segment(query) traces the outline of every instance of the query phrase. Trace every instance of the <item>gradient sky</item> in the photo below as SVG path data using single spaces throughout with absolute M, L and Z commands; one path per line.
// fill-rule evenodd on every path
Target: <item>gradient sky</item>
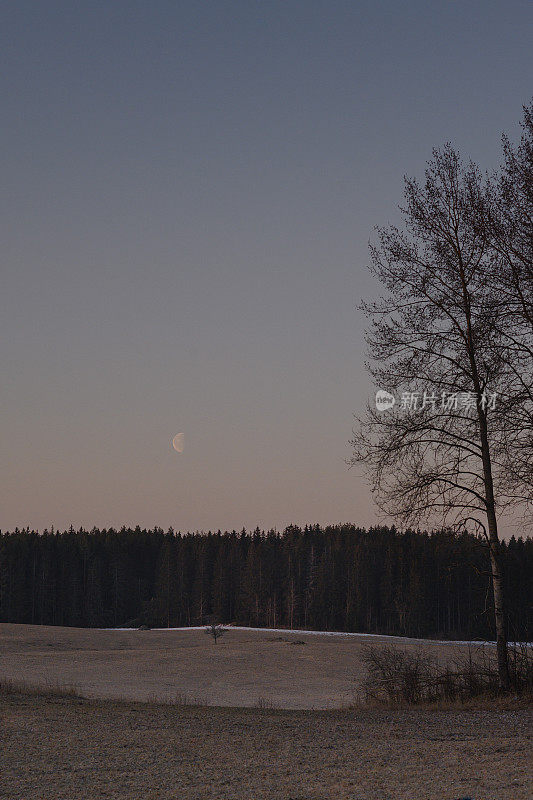
M 353 413 L 362 410 L 370 388 L 363 369 L 362 319 L 355 306 L 376 288 L 366 273 L 367 244 L 374 225 L 396 221 L 404 174 L 421 175 L 432 148 L 448 140 L 487 169 L 498 166 L 502 131 L 516 138 L 522 106 L 533 95 L 533 7 L 530 2 L 315 2 L 311 0 L 204 2 L 27 2 L 0 3 L 2 122 L 0 129 L 2 176 L 0 323 L 0 527 L 159 525 L 184 530 L 350 521 L 369 525 L 378 518 L 364 480 L 346 467 Z M 186 434 L 183 454 L 172 450 L 171 439 L 178 431 Z

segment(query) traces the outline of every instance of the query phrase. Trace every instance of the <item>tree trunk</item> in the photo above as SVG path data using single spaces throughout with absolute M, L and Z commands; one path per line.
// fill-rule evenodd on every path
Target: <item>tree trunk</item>
M 509 691 L 510 685 L 504 593 L 503 570 L 502 566 L 495 508 L 493 478 L 488 443 L 486 419 L 483 411 L 479 413 L 480 420 L 481 438 L 483 458 L 483 464 L 488 532 L 491 565 L 497 648 L 499 687 L 501 691 Z
M 464 271 L 461 263 L 461 274 L 467 326 L 467 349 L 471 368 L 473 385 L 476 395 L 484 486 L 484 495 L 488 527 L 488 534 L 490 551 L 496 634 L 499 684 L 500 691 L 507 692 L 510 687 L 510 680 L 505 613 L 503 572 L 500 554 L 500 544 L 498 535 L 492 466 L 486 410 L 481 403 L 482 393 L 476 358 L 476 354 L 472 332 L 470 298 L 467 290 Z
M 487 427 L 484 412 L 479 413 L 482 450 L 488 532 L 491 566 L 497 648 L 499 687 L 501 691 L 509 691 L 510 685 L 504 594 L 503 570 L 502 566 L 495 508 L 494 493 L 491 464 L 488 444 Z
M 499 685 L 501 691 L 508 691 L 510 687 L 510 682 L 507 641 L 507 631 L 505 609 L 504 594 L 500 547 L 497 532 L 494 528 L 496 523 L 495 515 L 488 513 L 489 531 L 489 541 L 492 575 L 492 584 L 493 588 L 498 667 Z

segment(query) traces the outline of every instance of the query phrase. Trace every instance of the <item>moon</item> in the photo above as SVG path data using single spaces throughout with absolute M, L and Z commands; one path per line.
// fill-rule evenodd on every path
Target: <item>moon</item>
M 180 433 L 176 434 L 172 440 L 172 446 L 177 452 L 182 453 L 184 449 L 184 433 Z

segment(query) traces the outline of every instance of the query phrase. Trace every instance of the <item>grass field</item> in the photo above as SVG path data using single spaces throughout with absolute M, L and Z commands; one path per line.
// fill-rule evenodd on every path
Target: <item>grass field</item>
M 93 631 L 1 625 L 1 677 L 40 684 L 75 685 L 92 699 L 37 687 L 33 692 L 5 683 L 1 699 L 0 796 L 3 800 L 254 800 L 451 800 L 466 796 L 481 800 L 529 800 L 533 795 L 533 710 L 511 702 L 494 708 L 437 710 L 420 708 L 397 710 L 340 707 L 313 711 L 311 705 L 342 705 L 361 676 L 361 640 L 338 637 L 319 637 L 231 631 L 215 646 L 203 632 L 139 632 Z M 428 645 L 444 659 L 455 657 L 457 645 Z M 177 704 L 146 702 L 149 696 L 180 699 Z M 222 705 L 192 705 L 191 700 L 214 703 L 218 699 Z M 130 695 L 144 702 L 115 699 Z M 289 709 L 269 708 L 284 703 Z
M 201 800 L 321 800 L 337 798 L 341 800 L 444 800 L 468 795 L 479 800 L 529 800 L 533 794 L 531 754 L 532 714 L 527 710 L 485 712 L 481 711 L 286 711 L 176 706 L 26 695 L 9 692 L 2 697 L 1 799 L 5 800 Z
M 223 706 L 255 706 L 259 701 L 284 709 L 325 709 L 345 706 L 351 703 L 365 674 L 361 656 L 368 643 L 430 652 L 443 661 L 452 661 L 466 653 L 467 647 L 455 644 L 427 643 L 384 637 L 329 636 L 257 630 L 229 630 L 216 645 L 202 630 L 168 630 L 128 631 L 63 628 L 0 624 L 0 678 L 21 680 L 37 685 L 73 685 L 86 697 L 138 700 L 174 700 L 176 695 L 201 704 Z M 494 647 L 488 647 L 487 652 L 494 655 Z

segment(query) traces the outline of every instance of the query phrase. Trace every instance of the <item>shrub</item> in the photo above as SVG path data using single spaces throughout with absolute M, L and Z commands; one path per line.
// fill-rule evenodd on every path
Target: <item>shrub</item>
M 433 657 L 420 651 L 410 651 L 387 647 L 371 647 L 364 649 L 363 661 L 367 669 L 367 676 L 363 683 L 363 690 L 366 701 L 385 703 L 391 705 L 446 701 L 461 702 L 478 697 L 495 697 L 500 693 L 497 666 L 493 653 L 488 654 L 484 648 L 474 654 L 470 649 L 467 655 L 450 665 L 443 666 Z M 533 695 L 533 652 L 531 647 L 526 645 L 509 647 L 511 669 L 512 691 L 518 695 Z

